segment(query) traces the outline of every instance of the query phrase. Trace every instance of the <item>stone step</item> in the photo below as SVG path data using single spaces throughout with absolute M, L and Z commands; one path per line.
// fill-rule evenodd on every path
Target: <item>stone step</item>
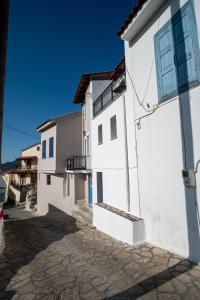
M 80 208 L 78 210 L 74 210 L 72 213 L 72 216 L 84 224 L 88 225 L 92 225 L 93 221 L 93 218 L 92 211 L 89 209 L 86 210 L 86 207 L 84 210 Z
M 78 200 L 76 204 L 80 209 L 84 211 L 90 213 L 88 214 L 92 213 L 92 209 L 85 200 Z
M 77 200 L 76 205 L 80 208 L 87 206 L 86 205 L 86 201 L 84 200 Z

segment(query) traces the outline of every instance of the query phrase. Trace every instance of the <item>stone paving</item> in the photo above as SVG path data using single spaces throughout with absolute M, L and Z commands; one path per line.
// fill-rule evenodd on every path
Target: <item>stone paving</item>
M 37 299 L 60 300 L 71 299 L 75 300 L 116 299 L 160 299 L 164 300 L 189 299 L 193 300 L 200 299 L 200 267 L 182 258 L 148 244 L 132 247 L 115 240 L 96 230 L 78 223 L 71 217 L 61 213 L 39 217 L 34 216 L 30 213 L 28 218 L 23 218 L 23 210 L 18 207 L 8 211 L 12 219 L 5 222 L 6 232 L 6 249 L 0 257 L 0 299 L 12 299 L 33 300 Z

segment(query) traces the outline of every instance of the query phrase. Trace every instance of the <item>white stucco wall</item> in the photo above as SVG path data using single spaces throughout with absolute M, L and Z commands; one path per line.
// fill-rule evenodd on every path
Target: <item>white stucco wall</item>
M 103 172 L 103 202 L 109 204 L 115 207 L 127 211 L 126 183 L 125 185 L 125 161 L 123 144 L 124 136 L 122 100 L 120 96 L 112 105 L 107 108 L 95 118 L 92 121 L 92 160 L 93 182 L 93 200 L 95 204 L 97 201 L 97 186 L 96 172 Z M 111 141 L 110 132 L 110 118 L 114 116 L 116 114 L 117 124 L 117 138 Z M 103 138 L 103 144 L 98 145 L 98 126 L 102 124 Z
M 38 162 L 38 170 L 40 171 L 44 171 L 55 172 L 56 168 L 56 157 L 57 153 L 56 153 L 57 131 L 57 127 L 55 124 L 54 126 L 45 131 L 41 133 L 41 145 L 42 145 L 42 141 L 46 140 L 46 157 L 45 159 L 41 158 Z M 50 137 L 54 137 L 54 156 L 53 158 L 49 158 L 49 138 L 52 138 Z M 42 148 L 42 146 L 40 147 Z M 42 149 L 40 150 L 42 151 Z
M 81 111 L 80 111 L 58 118 L 57 123 L 57 137 L 55 145 L 56 149 L 56 172 L 62 172 L 65 170 L 66 164 L 66 157 L 70 155 L 81 155 L 82 151 L 82 115 Z
M 134 151 L 132 150 L 135 145 L 135 140 L 133 132 L 134 125 L 133 120 L 133 106 L 128 97 L 126 92 L 116 100 L 96 117 L 92 121 L 92 160 L 93 182 L 93 199 L 95 204 L 97 201 L 97 183 L 96 172 L 103 172 L 103 202 L 112 206 L 128 212 L 128 200 L 127 189 L 128 191 L 126 172 L 126 163 L 125 134 L 124 101 L 126 106 L 127 141 L 128 143 L 128 159 L 130 198 L 130 211 L 133 215 L 140 216 L 139 208 L 137 199 L 138 191 L 138 185 L 134 175 L 137 172 Z M 117 124 L 117 139 L 111 140 L 110 135 L 110 118 L 114 116 L 116 114 Z M 103 144 L 98 145 L 98 126 L 102 124 L 103 132 Z M 125 102 L 123 99 L 125 96 Z
M 177 253 L 186 257 L 189 257 L 196 261 L 200 261 L 199 221 L 197 215 L 197 209 L 192 195 L 194 191 L 185 189 L 182 178 L 183 160 L 183 152 L 182 148 L 183 144 L 180 117 L 179 97 L 172 98 L 165 102 L 152 114 L 144 118 L 148 113 L 139 105 L 128 75 L 127 76 L 127 96 L 129 100 L 134 106 L 134 112 L 132 120 L 135 124 L 135 128 L 137 145 L 139 185 L 139 193 L 138 204 L 141 208 L 141 216 L 145 219 L 146 237 L 149 242 Z M 169 19 L 171 15 L 170 1 L 166 1 L 166 4 L 162 8 L 140 33 L 130 43 L 125 41 L 125 47 L 126 65 L 140 100 L 142 101 L 146 91 L 146 96 L 144 100 L 144 105 L 147 109 L 147 102 L 151 108 L 158 104 L 158 97 L 154 47 L 154 35 Z M 200 121 L 199 117 L 200 109 L 199 95 L 200 93 L 200 87 L 189 90 L 189 100 L 191 112 L 191 121 L 194 162 L 197 162 L 200 157 L 200 139 L 199 135 Z M 194 0 L 198 29 L 199 41 L 200 39 L 200 1 Z M 198 170 L 197 179 L 197 204 L 200 205 L 200 176 Z M 188 95 L 186 93 L 180 96 L 180 100 L 186 103 Z M 142 117 L 140 124 L 140 128 L 137 127 L 138 119 Z M 187 111 L 184 118 L 188 118 Z M 187 2 L 182 0 L 181 5 Z M 132 151 L 136 153 L 133 146 Z M 149 81 L 149 88 L 146 90 Z M 186 147 L 190 146 L 186 142 Z
M 25 156 L 37 156 L 38 159 L 42 158 L 41 157 L 41 146 L 39 142 L 38 144 L 36 144 L 32 146 L 28 147 L 25 149 L 21 151 L 22 157 Z
M 47 174 L 41 172 L 38 176 L 38 200 L 37 209 L 40 215 L 41 214 L 46 214 L 48 211 L 48 205 L 50 204 L 61 210 L 66 213 L 71 214 L 72 210 L 75 209 L 75 204 L 74 200 L 75 198 L 75 194 L 74 175 L 72 174 L 51 174 L 51 185 L 47 185 Z
M 45 130 L 41 133 L 41 146 L 43 140 L 46 140 L 46 159 L 40 158 L 38 168 L 40 171 L 52 173 L 61 173 L 65 171 L 66 157 L 69 155 L 80 155 L 82 150 L 82 136 L 81 132 L 82 126 L 82 115 L 80 111 L 74 113 L 68 114 L 58 117 L 57 116 L 56 124 L 49 128 Z M 49 139 L 54 136 L 54 155 L 51 159 L 49 156 Z
M 46 153 L 47 158 L 39 160 L 38 171 L 38 203 L 37 207 L 39 213 L 44 214 L 48 212 L 48 205 L 51 204 L 61 210 L 69 214 L 75 209 L 75 196 L 80 195 L 82 188 L 78 185 L 76 185 L 75 179 L 75 175 L 65 173 L 66 163 L 66 157 L 69 155 L 81 155 L 82 145 L 82 115 L 80 111 L 77 112 L 58 117 L 54 126 L 49 128 L 41 133 L 41 141 L 46 139 L 47 143 Z M 54 158 L 49 158 L 49 138 L 54 137 Z M 51 185 L 47 185 L 47 174 L 51 174 Z

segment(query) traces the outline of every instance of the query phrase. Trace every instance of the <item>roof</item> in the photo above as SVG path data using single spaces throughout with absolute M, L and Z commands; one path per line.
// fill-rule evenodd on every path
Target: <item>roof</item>
M 78 86 L 76 90 L 76 93 L 73 100 L 73 103 L 77 104 L 79 103 L 83 103 L 85 99 L 85 93 L 91 80 L 108 80 L 112 78 L 114 70 L 111 71 L 99 72 L 83 74 L 80 79 Z
M 17 169 L 10 170 L 8 174 L 36 174 L 37 173 L 37 169 L 19 169 L 15 168 Z
M 21 150 L 22 151 L 28 150 L 29 149 L 38 145 L 40 145 L 40 142 L 33 144 Z
M 74 115 L 75 114 L 80 113 L 80 109 L 79 111 L 72 112 L 61 115 L 56 116 L 48 119 L 46 120 L 42 123 L 35 129 L 38 131 L 40 131 L 40 128 L 49 123 L 53 123 L 53 124 L 55 123 L 56 124 L 57 119 L 60 118 Z
M 53 122 L 55 118 L 55 122 L 56 121 L 56 117 L 52 118 L 50 118 L 46 120 L 37 127 L 36 130 L 40 130 L 38 129 L 44 126 L 44 125 L 50 122 Z
M 125 72 L 125 57 L 123 57 L 117 65 L 114 71 L 112 76 L 112 80 L 116 79 L 124 70 Z
M 22 156 L 15 159 L 18 160 L 30 160 L 35 159 L 38 157 L 36 156 Z
M 138 0 L 136 4 L 133 8 L 132 10 L 125 21 L 123 25 L 122 25 L 117 33 L 118 36 L 121 36 L 127 28 L 132 21 L 134 17 L 136 17 L 138 13 L 143 7 L 143 5 L 149 0 Z

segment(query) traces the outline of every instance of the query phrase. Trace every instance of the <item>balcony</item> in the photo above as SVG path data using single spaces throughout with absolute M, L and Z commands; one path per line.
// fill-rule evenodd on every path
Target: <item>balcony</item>
M 84 155 L 80 155 L 78 156 L 68 156 L 66 159 L 66 170 L 72 170 L 70 171 L 79 170 L 86 170 L 87 168 L 87 157 Z
M 95 117 L 103 111 L 107 106 L 118 98 L 126 89 L 126 76 L 125 71 L 121 73 L 106 89 L 97 99 L 93 104 L 93 116 Z
M 27 184 L 21 185 L 23 184 L 18 184 L 18 183 L 12 180 L 11 183 L 10 183 L 12 187 L 21 192 L 26 192 L 30 190 L 33 186 L 33 184 Z
M 22 165 L 18 166 L 10 171 L 10 173 L 14 174 L 29 173 L 37 173 L 38 166 L 36 165 L 29 165 L 21 166 Z

